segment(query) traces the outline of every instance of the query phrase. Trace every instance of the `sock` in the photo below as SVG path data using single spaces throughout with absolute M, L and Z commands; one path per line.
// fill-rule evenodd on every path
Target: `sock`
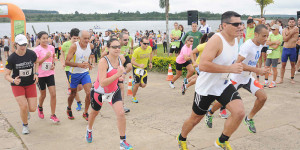
M 249 116 L 246 116 L 247 121 L 248 121 L 252 120 L 247 117 Z
M 26 124 L 23 123 L 23 126 L 27 127 L 28 125 L 28 123 Z
M 81 101 L 76 102 L 79 104 L 81 104 Z
M 67 107 L 67 110 L 71 110 L 71 108 Z
M 120 143 L 121 143 L 126 140 L 126 136 L 120 136 Z
M 295 77 L 291 77 L 292 81 L 294 78 Z
M 40 107 L 38 104 L 38 109 L 41 111 L 43 111 L 43 107 Z
M 90 132 L 92 132 L 92 128 L 91 131 L 87 126 L 87 131 Z
M 215 113 L 211 111 L 211 109 L 209 109 L 209 113 L 213 115 Z M 209 114 L 208 113 L 208 115 L 209 115 Z
M 183 138 L 181 134 L 179 136 L 179 140 L 182 141 L 186 141 L 186 138 Z
M 175 84 L 172 82 L 171 80 L 171 84 Z
M 225 135 L 224 136 L 223 132 L 219 138 L 220 143 L 224 143 L 224 142 L 229 140 L 229 137 Z

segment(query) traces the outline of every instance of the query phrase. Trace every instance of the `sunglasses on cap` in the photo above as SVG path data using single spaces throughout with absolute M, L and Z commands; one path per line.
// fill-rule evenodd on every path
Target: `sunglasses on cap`
M 120 49 L 122 47 L 119 45 L 115 46 L 111 46 L 111 48 L 116 49 Z
M 236 23 L 232 23 L 226 22 L 226 24 L 230 24 L 235 27 L 237 27 L 243 24 L 242 22 Z
M 149 43 L 142 43 L 145 45 L 149 45 Z

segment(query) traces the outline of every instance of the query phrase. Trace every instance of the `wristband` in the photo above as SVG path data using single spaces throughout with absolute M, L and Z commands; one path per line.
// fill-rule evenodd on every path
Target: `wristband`
M 128 73 L 124 72 L 123 74 L 126 75 Z

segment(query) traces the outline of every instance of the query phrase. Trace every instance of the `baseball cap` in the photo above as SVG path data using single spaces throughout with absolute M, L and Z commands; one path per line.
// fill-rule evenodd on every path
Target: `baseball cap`
M 199 21 L 202 21 L 206 22 L 206 18 L 200 18 Z
M 27 39 L 25 35 L 21 34 L 17 35 L 15 38 L 15 42 L 19 45 L 28 44 L 27 41 Z
M 247 22 L 247 24 L 253 23 L 254 22 L 253 19 L 248 19 Z
M 270 28 L 273 29 L 279 29 L 279 25 L 275 24 Z

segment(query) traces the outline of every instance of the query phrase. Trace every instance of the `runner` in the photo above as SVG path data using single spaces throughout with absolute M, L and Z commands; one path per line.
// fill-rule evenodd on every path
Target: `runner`
M 61 45 L 61 40 L 60 42 L 59 37 L 60 36 L 56 35 L 55 34 L 53 42 L 55 50 L 55 54 L 57 55 L 57 59 L 60 60 L 60 57 L 61 53 L 59 48 Z
M 77 91 L 78 84 L 82 84 L 86 94 L 85 101 L 85 109 L 83 114 L 83 118 L 85 118 L 88 122 L 88 110 L 90 102 L 90 90 L 92 86 L 91 81 L 91 79 L 89 73 L 89 69 L 91 69 L 91 65 L 89 63 L 89 57 L 91 53 L 91 49 L 93 49 L 93 45 L 89 43 L 90 37 L 90 35 L 88 31 L 83 30 L 79 33 L 80 41 L 78 42 L 73 43 L 70 48 L 65 62 L 66 66 L 70 66 L 69 81 L 70 81 L 71 93 L 69 96 L 68 101 L 68 105 L 67 110 L 68 118 L 72 120 L 74 119 L 71 108 L 73 101 L 76 95 Z
M 288 59 L 290 60 L 291 68 L 291 81 L 289 81 L 293 84 L 295 83 L 294 79 L 295 69 L 296 57 L 297 59 L 296 45 L 297 39 L 298 41 L 299 30 L 295 23 L 295 18 L 291 17 L 290 19 L 289 17 L 288 24 L 289 26 L 283 30 L 282 37 L 283 35 L 283 41 L 284 41 L 282 54 L 281 61 L 282 63 L 280 81 L 276 83 L 280 84 L 284 82 L 283 81 L 285 70 L 286 64 Z
M 26 48 L 27 44 L 27 40 L 24 35 L 20 34 L 15 37 L 16 50 L 13 54 L 9 56 L 6 62 L 5 77 L 6 80 L 11 83 L 11 87 L 16 100 L 19 105 L 20 111 L 20 115 L 23 125 L 22 134 L 28 134 L 30 133 L 28 125 L 28 120 L 30 117 L 29 112 L 36 112 L 37 100 L 36 84 L 38 81 L 38 77 L 37 73 L 38 67 L 38 63 L 36 54 L 32 51 Z
M 256 127 L 255 129 L 253 118 L 256 113 L 262 108 L 264 104 L 267 99 L 266 93 L 264 92 L 263 87 L 259 82 L 252 77 L 252 72 L 257 73 L 255 74 L 261 75 L 268 74 L 268 69 L 264 68 L 257 68 L 256 65 L 259 59 L 263 45 L 265 44 L 268 38 L 269 33 L 267 27 L 261 23 L 260 25 L 256 26 L 255 31 L 255 37 L 247 41 L 241 46 L 241 50 L 239 53 L 238 61 L 237 59 L 236 63 L 242 62 L 244 71 L 240 74 L 232 74 L 231 77 L 232 83 L 236 89 L 244 88 L 257 97 L 253 108 L 248 116 L 244 119 L 244 123 L 248 126 L 249 133 L 256 133 Z M 206 115 L 206 123 L 209 128 L 212 128 L 212 121 L 213 117 L 212 114 L 222 106 L 219 102 L 216 102 Z
M 70 40 L 63 43 L 62 47 L 61 51 L 62 49 L 61 57 L 64 59 L 60 59 L 61 61 L 62 66 L 63 66 L 67 77 L 68 83 L 68 94 L 69 96 L 71 92 L 69 76 L 70 66 L 66 66 L 65 63 L 65 59 L 66 59 L 70 48 L 72 44 L 78 41 L 79 29 L 75 28 L 73 28 L 72 30 L 71 28 L 70 35 L 71 39 Z M 77 87 L 77 92 L 75 98 L 76 102 L 77 100 L 77 105 L 76 110 L 78 111 L 82 110 L 81 109 L 82 104 L 80 100 L 79 93 L 77 93 L 83 89 L 83 88 L 81 84 L 80 83 Z
M 121 53 L 120 51 L 121 56 L 125 58 L 126 61 L 125 62 L 123 66 L 126 68 L 125 77 L 126 75 L 126 74 L 130 72 L 132 70 L 132 66 L 131 61 L 129 57 L 130 48 L 128 43 L 129 39 L 129 35 L 127 33 L 123 32 L 120 34 L 120 38 L 119 40 L 121 47 Z M 125 105 L 125 101 L 124 103 L 125 97 L 125 89 L 123 81 L 119 81 L 118 83 L 118 87 L 119 86 L 121 90 L 123 103 L 124 105 L 124 109 L 125 113 L 131 112 L 130 111 L 130 109 L 126 108 Z M 125 78 L 126 80 L 126 77 Z
M 3 46 L 4 44 L 4 50 L 5 60 L 7 60 L 9 55 L 9 51 L 10 47 L 9 49 L 10 43 L 10 41 L 8 37 L 6 36 L 4 36 L 4 41 L 3 39 L 4 43 Z
M 269 86 L 269 88 L 273 88 L 276 87 L 277 70 L 278 60 L 280 57 L 280 47 L 283 41 L 283 39 L 282 35 L 279 34 L 279 26 L 276 24 L 275 24 L 271 27 L 272 31 L 272 34 L 270 34 L 268 40 L 266 44 L 269 45 L 269 49 L 270 48 L 267 52 L 266 68 L 270 69 L 271 63 L 272 65 L 273 76 L 273 80 L 270 85 L 268 81 L 268 74 L 265 75 L 265 80 L 264 85 L 265 87 Z
M 54 76 L 55 72 L 54 73 L 55 65 L 55 50 L 53 46 L 52 45 L 48 45 L 48 34 L 44 31 L 42 31 L 38 33 L 38 38 L 40 41 L 40 45 L 35 48 L 34 51 L 36 53 L 38 64 L 39 64 L 38 73 L 39 80 L 37 85 L 40 91 L 40 94 L 38 106 L 38 114 L 39 118 L 44 119 L 43 106 L 44 101 L 46 97 L 46 85 L 47 85 L 50 95 L 50 99 L 51 113 L 50 120 L 51 120 L 55 123 L 61 122 L 58 119 L 55 114 L 56 106 L 56 95 L 55 80 Z
M 182 39 L 183 43 L 184 42 L 186 41 L 186 37 L 191 36 L 192 36 L 194 40 L 193 44 L 192 49 L 195 49 L 200 43 L 200 41 L 203 35 L 201 32 L 197 31 L 197 26 L 198 28 L 197 22 L 192 22 L 192 31 L 187 32 L 185 35 Z
M 88 143 L 91 143 L 93 139 L 92 136 L 92 132 L 93 126 L 95 119 L 99 112 L 104 102 L 109 102 L 116 113 L 120 138 L 120 149 L 131 150 L 133 149 L 131 145 L 126 142 L 126 137 L 125 133 L 126 127 L 126 119 L 124 113 L 121 93 L 120 89 L 117 85 L 118 81 L 123 81 L 125 76 L 125 70 L 123 66 L 125 60 L 123 57 L 122 61 L 120 56 L 119 58 L 121 45 L 117 39 L 112 38 L 108 41 L 107 45 L 109 52 L 109 54 L 100 60 L 98 68 L 98 74 L 96 82 L 94 83 L 94 87 L 91 91 L 91 105 L 92 109 L 90 114 L 88 123 L 86 139 Z
M 174 30 L 171 31 L 170 40 L 171 38 L 171 42 L 170 46 L 171 44 L 169 55 L 170 57 L 173 53 L 174 52 L 175 52 L 175 56 L 177 57 L 179 53 L 180 49 L 179 50 L 180 43 L 179 38 L 180 40 L 181 32 L 178 27 L 178 23 L 176 21 L 174 24 Z
M 141 46 L 135 49 L 133 54 L 132 57 L 131 61 L 133 65 L 133 76 L 134 80 L 132 85 L 133 87 L 132 93 L 133 92 L 132 102 L 137 103 L 138 103 L 138 100 L 136 98 L 136 94 L 138 90 L 139 87 L 145 88 L 147 84 L 147 66 L 149 61 L 149 67 L 151 70 L 152 66 L 152 50 L 150 46 L 149 45 L 149 39 L 146 37 L 142 37 L 141 42 Z
M 211 32 L 211 28 L 206 22 L 206 18 L 200 18 L 199 20 L 201 25 L 200 26 L 198 30 L 198 31 L 202 33 L 202 35 L 207 34 Z
M 238 42 L 236 38 L 241 32 L 242 23 L 240 18 L 241 16 L 235 12 L 231 11 L 223 13 L 221 21 L 223 26 L 223 29 L 221 33 L 216 33 L 208 42 L 201 56 L 199 66 L 200 73 L 195 88 L 195 96 L 193 106 L 193 111 L 191 115 L 184 123 L 181 132 L 177 137 L 179 148 L 184 150 L 188 149 L 186 141 L 187 136 L 192 129 L 199 123 L 206 113 L 211 103 L 216 99 L 231 112 L 231 116 L 225 121 L 224 129 L 220 137 L 216 140 L 215 145 L 220 148 L 230 150 L 232 149 L 228 141 L 230 137 L 237 128 L 243 119 L 245 113 L 242 101 L 239 94 L 229 80 L 229 73 L 241 73 L 243 70 L 243 65 L 240 63 L 233 63 L 236 61 L 238 54 Z
M 187 78 L 190 78 L 193 74 L 195 70 L 193 66 L 194 62 L 195 63 L 193 59 L 191 59 L 192 51 L 192 47 L 193 41 L 194 41 L 192 36 L 188 36 L 186 39 L 185 44 L 182 48 L 180 52 L 180 53 L 176 59 L 175 66 L 176 64 L 176 74 L 172 80 L 171 82 L 170 80 L 169 86 L 174 89 L 175 88 L 174 84 L 176 80 L 180 77 L 181 77 L 182 73 L 182 68 L 185 67 L 186 67 L 187 73 L 186 78 L 184 78 L 184 84 L 187 84 Z

